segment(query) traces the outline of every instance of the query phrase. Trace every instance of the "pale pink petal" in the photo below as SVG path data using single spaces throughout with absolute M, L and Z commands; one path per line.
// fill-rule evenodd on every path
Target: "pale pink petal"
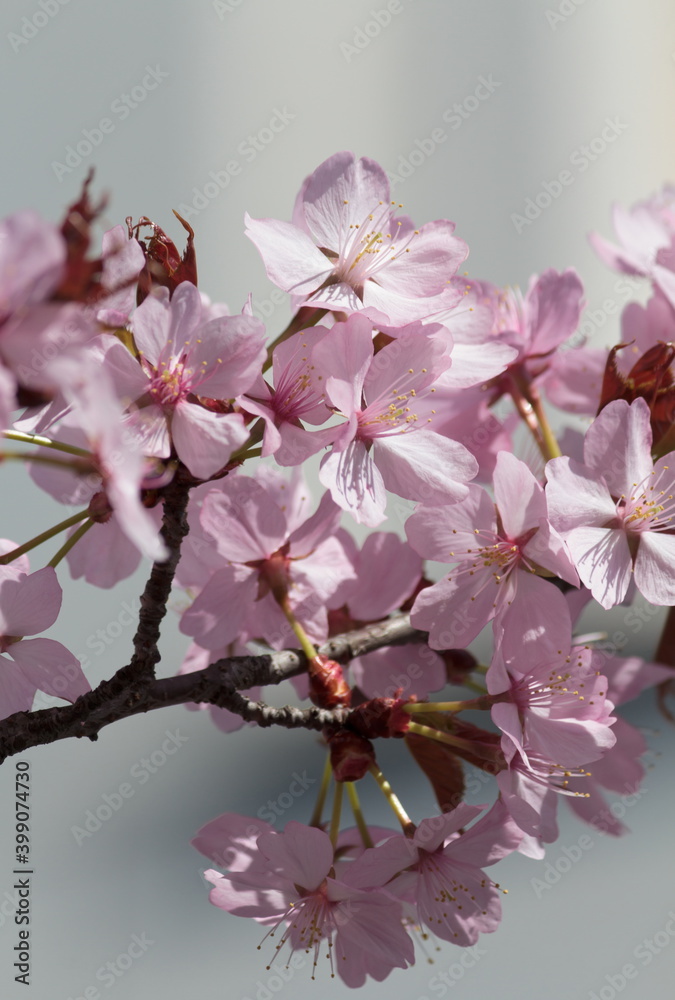
M 586 433 L 584 448 L 584 462 L 597 473 L 603 476 L 613 496 L 630 496 L 636 484 L 642 483 L 651 473 L 653 466 L 651 455 L 652 437 L 649 408 L 644 399 L 638 398 L 630 405 L 624 400 L 616 400 L 606 405 Z
M 235 562 L 243 563 L 266 558 L 276 552 L 286 539 L 287 523 L 283 512 L 261 485 L 248 477 L 235 477 L 223 491 L 215 490 L 208 492 L 202 504 L 201 523 L 204 531 L 211 536 L 219 552 L 226 558 Z
M 47 638 L 25 639 L 10 646 L 8 653 L 34 685 L 41 690 L 53 696 L 72 702 L 82 695 L 90 691 L 91 687 L 84 674 L 79 661 L 60 643 Z
M 218 649 L 237 639 L 251 603 L 256 600 L 258 585 L 258 574 L 246 566 L 229 566 L 215 572 L 206 583 L 204 588 L 181 618 L 180 631 L 193 638 L 205 649 Z
M 631 578 L 632 562 L 626 535 L 622 530 L 609 529 L 596 527 L 578 527 L 566 534 L 566 540 L 580 577 L 583 582 L 591 591 L 594 597 L 603 608 L 607 609 L 619 603 L 624 599 Z
M 386 493 L 382 476 L 363 442 L 354 440 L 342 451 L 329 453 L 322 461 L 319 473 L 319 479 L 324 486 L 329 489 L 334 500 L 342 509 L 349 511 L 358 523 L 363 523 L 371 527 L 376 527 L 385 519 Z
M 468 493 L 466 482 L 474 477 L 479 469 L 474 456 L 462 445 L 432 431 L 420 430 L 378 437 L 373 444 L 373 452 L 384 483 L 387 489 L 407 499 L 419 500 L 426 504 L 451 504 L 464 499 Z
M 646 600 L 655 605 L 675 605 L 675 537 L 661 532 L 644 531 L 639 536 L 639 545 L 634 569 L 636 585 Z
M 53 567 L 48 566 L 18 580 L 14 579 L 0 579 L 0 635 L 11 636 L 19 636 L 34 635 L 47 629 L 56 621 L 61 607 L 62 591 Z
M 320 287 L 333 271 L 333 266 L 326 256 L 315 246 L 310 237 L 291 224 L 273 219 L 254 219 L 246 214 L 246 234 L 252 241 L 262 256 L 269 279 L 279 287 L 288 292 L 305 296 L 310 294 Z
M 233 452 L 244 444 L 249 435 L 241 414 L 227 414 L 215 413 L 195 404 L 182 400 L 176 405 L 171 425 L 171 434 L 179 457 L 195 477 L 205 480 L 226 466 Z
M 318 828 L 310 827 L 295 821 L 288 821 L 282 834 L 274 832 L 262 834 L 258 840 L 259 850 L 282 875 L 306 890 L 316 889 L 326 877 L 333 863 L 333 847 L 327 834 Z

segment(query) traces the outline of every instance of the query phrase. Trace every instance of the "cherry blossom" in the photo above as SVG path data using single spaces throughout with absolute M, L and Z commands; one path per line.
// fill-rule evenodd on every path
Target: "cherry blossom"
M 366 309 L 373 317 L 399 326 L 433 312 L 433 298 L 439 294 L 467 255 L 467 245 L 453 235 L 454 223 L 442 219 L 417 229 L 407 216 L 395 217 L 396 203 L 390 201 L 389 183 L 383 168 L 368 158 L 355 159 L 352 153 L 345 152 L 332 155 L 303 183 L 294 214 L 294 224 L 270 219 L 255 220 L 246 214 L 247 233 L 262 256 L 269 279 L 307 305 L 350 313 Z
M 672 516 L 675 475 L 666 456 L 653 464 L 650 452 L 652 440 L 649 409 L 645 401 L 639 397 L 630 405 L 624 400 L 616 400 L 605 407 L 586 433 L 583 465 L 565 457 L 553 459 L 546 467 L 548 482 L 546 490 L 551 520 L 565 539 L 579 575 L 594 597 L 606 609 L 624 600 L 632 577 L 638 589 L 653 604 L 675 604 L 675 539 L 672 535 Z

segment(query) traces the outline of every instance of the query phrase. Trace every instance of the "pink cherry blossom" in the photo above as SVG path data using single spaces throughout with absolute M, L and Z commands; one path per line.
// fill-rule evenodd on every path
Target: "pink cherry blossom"
M 221 560 L 221 567 L 209 577 L 198 596 L 182 617 L 181 630 L 207 649 L 218 649 L 235 640 L 242 632 L 249 636 L 263 636 L 275 649 L 287 645 L 294 635 L 274 596 L 286 595 L 294 614 L 314 641 L 323 641 L 327 635 L 326 603 L 341 582 L 354 577 L 354 570 L 340 542 L 334 537 L 341 512 L 326 493 L 313 516 L 305 520 L 299 519 L 292 493 L 304 489 L 304 484 L 296 477 L 294 490 L 287 489 L 282 499 L 277 483 L 268 479 L 265 484 L 241 475 L 229 477 L 220 487 L 209 492 L 202 501 L 201 526 Z
M 327 948 L 332 973 L 336 970 L 349 986 L 362 985 L 368 973 L 380 981 L 394 968 L 405 968 L 414 962 L 414 948 L 401 920 L 402 910 L 391 897 L 376 891 L 362 891 L 332 877 L 334 853 L 330 838 L 322 831 L 291 820 L 282 832 L 261 833 L 256 844 L 263 861 L 254 860 L 242 871 L 231 871 L 227 876 L 211 869 L 204 874 L 214 887 L 210 893 L 211 903 L 229 912 L 286 927 L 275 948 L 279 953 L 287 944 L 292 951 L 302 950 L 312 955 L 313 974 L 325 944 Z
M 430 301 L 441 291 L 468 254 L 467 246 L 453 235 L 454 223 L 442 219 L 417 229 L 408 217 L 395 218 L 395 203 L 390 202 L 389 182 L 383 169 L 374 161 L 345 152 L 330 156 L 305 182 L 295 207 L 294 224 L 270 219 L 255 220 L 246 214 L 247 233 L 261 254 L 270 280 L 306 305 L 350 313 L 367 309 L 372 316 L 399 325 L 419 319 L 434 308 Z
M 46 631 L 56 620 L 61 606 L 62 592 L 53 567 L 46 567 L 31 574 L 25 571 L 28 565 L 24 562 L 0 567 L 0 719 L 19 711 L 30 711 L 37 689 L 72 702 L 91 689 L 79 662 L 60 642 L 46 638 L 23 638 Z
M 552 585 L 536 573 L 542 570 L 576 584 L 578 579 L 562 539 L 549 524 L 544 491 L 526 465 L 509 453 L 501 452 L 498 456 L 494 479 L 496 507 L 486 490 L 470 484 L 467 499 L 450 506 L 441 507 L 421 506 L 406 522 L 407 538 L 414 549 L 426 558 L 442 562 L 453 561 L 458 565 L 448 576 L 419 594 L 413 607 L 411 618 L 414 626 L 429 631 L 431 646 L 440 649 L 465 646 L 477 636 L 485 625 L 497 615 L 509 615 L 517 619 L 516 629 L 544 631 L 547 623 L 566 612 L 563 595 Z
M 143 437 L 148 454 L 169 457 L 172 442 L 179 457 L 195 477 L 207 479 L 226 465 L 233 451 L 244 443 L 248 436 L 241 414 L 216 412 L 199 403 L 197 396 L 227 401 L 245 392 L 252 383 L 265 357 L 264 328 L 258 320 L 244 316 L 222 317 L 203 323 L 201 299 L 195 285 L 185 282 L 179 285 L 168 303 L 149 295 L 130 317 L 140 364 L 119 341 L 109 338 L 105 356 L 106 369 L 113 375 L 118 393 L 134 405 L 134 426 Z
M 314 347 L 330 333 L 327 327 L 320 326 L 302 331 L 277 346 L 273 354 L 273 389 L 260 374 L 247 393 L 236 400 L 243 409 L 262 418 L 266 422 L 261 457 L 274 454 L 277 462 L 283 466 L 297 465 L 330 441 L 332 434 L 307 434 L 303 428 L 301 420 L 314 425 L 323 424 L 332 414 L 324 399 L 324 376 L 316 372 L 313 357 Z
M 675 308 L 675 284 L 673 244 L 675 233 L 671 211 L 663 213 L 654 203 L 644 202 L 634 206 L 629 210 L 616 203 L 613 208 L 613 223 L 619 242 L 618 246 L 611 243 L 597 233 L 590 234 L 590 242 L 604 263 L 623 274 L 648 276 L 667 298 L 671 305 Z M 672 192 L 669 199 L 672 206 Z
M 566 457 L 553 459 L 547 465 L 547 495 L 551 521 L 564 537 L 581 579 L 604 608 L 610 608 L 625 598 L 632 577 L 643 596 L 653 604 L 675 604 L 675 539 L 672 534 L 673 495 L 675 491 L 675 472 L 670 469 L 668 455 L 653 464 L 650 453 L 652 441 L 649 408 L 641 397 L 631 404 L 618 399 L 604 408 L 587 432 L 584 445 L 584 466 Z
M 332 451 L 322 461 L 319 477 L 340 506 L 351 513 L 357 521 L 374 527 L 385 518 L 386 489 L 406 498 L 451 505 L 467 495 L 466 481 L 475 476 L 477 464 L 465 447 L 442 436 L 432 429 L 436 414 L 434 402 L 435 380 L 451 363 L 446 335 L 401 337 L 374 355 L 369 320 L 355 314 L 345 323 L 338 323 L 314 351 L 314 363 L 326 376 L 326 398 L 347 420 L 334 430 Z
M 586 647 L 571 646 L 571 618 L 565 606 L 556 618 L 548 620 L 545 631 L 532 634 L 513 627 L 512 620 L 503 619 L 503 625 L 496 630 L 496 650 L 486 678 L 489 693 L 501 696 L 491 709 L 492 719 L 502 732 L 502 748 L 508 762 L 512 759 L 516 750 L 527 761 L 526 745 L 538 759 L 548 759 L 559 767 L 576 768 L 598 759 L 616 743 L 611 727 L 616 721 L 612 714 L 614 706 L 607 696 L 608 683 L 597 667 L 603 656 Z
M 498 803 L 467 831 L 462 830 L 486 807 L 461 804 L 451 812 L 421 822 L 412 837 L 397 836 L 374 848 L 365 851 L 350 867 L 344 877 L 349 884 L 363 888 L 384 887 L 395 895 L 415 902 L 419 922 L 439 937 L 465 947 L 476 943 L 480 934 L 494 932 L 501 921 L 500 890 L 481 870 L 515 850 L 522 839 L 522 833 L 508 814 L 502 803 Z

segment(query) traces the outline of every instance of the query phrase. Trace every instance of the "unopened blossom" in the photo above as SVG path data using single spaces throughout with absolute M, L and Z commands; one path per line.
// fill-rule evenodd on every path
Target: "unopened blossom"
M 333 878 L 334 852 L 329 836 L 321 830 L 291 820 L 282 833 L 273 832 L 261 833 L 256 843 L 260 858 L 249 863 L 245 869 L 224 875 L 214 870 L 205 871 L 205 876 L 214 886 L 210 893 L 210 901 L 222 909 L 240 916 L 249 916 L 261 922 L 286 925 L 276 945 L 276 951 L 281 954 L 287 945 L 291 951 L 301 950 L 311 955 L 313 975 L 325 948 L 333 975 L 337 972 L 350 987 L 361 986 L 369 974 L 379 982 L 394 968 L 405 968 L 414 962 L 413 944 L 403 925 L 401 907 L 389 896 L 374 890 L 364 891 Z
M 293 223 L 246 217 L 247 233 L 261 254 L 270 280 L 295 297 L 299 304 L 350 313 L 367 309 L 370 315 L 393 324 L 403 324 L 422 317 L 434 309 L 432 302 L 468 255 L 467 246 L 453 235 L 455 224 L 444 219 L 417 228 L 407 216 L 395 217 L 400 205 L 390 201 L 390 187 L 385 171 L 374 161 L 364 157 L 358 160 L 348 151 L 330 156 L 305 182 L 296 202 Z
M 510 616 L 519 631 L 544 631 L 548 622 L 566 613 L 564 598 L 558 589 L 538 574 L 557 575 L 576 586 L 578 579 L 562 539 L 549 523 L 544 491 L 526 465 L 507 452 L 498 454 L 494 477 L 495 503 L 483 488 L 469 485 L 467 499 L 445 507 L 421 506 L 406 522 L 407 538 L 414 549 L 427 559 L 457 564 L 444 579 L 419 593 L 413 607 L 411 621 L 415 627 L 430 631 L 430 645 L 439 649 L 467 646 L 497 614 Z
M 671 469 L 670 455 L 660 459 L 654 464 L 651 457 L 652 436 L 649 407 L 641 397 L 630 404 L 621 399 L 608 403 L 585 434 L 583 465 L 565 457 L 550 460 L 546 468 L 548 483 L 546 490 L 551 521 L 565 539 L 580 578 L 604 609 L 623 601 L 632 578 L 638 589 L 649 602 L 660 605 L 675 605 L 675 540 L 673 536 L 675 503 L 675 469 Z
M 439 374 L 449 368 L 448 339 L 441 327 L 438 335 L 401 337 L 374 355 L 370 321 L 356 314 L 344 323 L 338 323 L 314 351 L 314 363 L 326 374 L 326 400 L 347 419 L 335 429 L 331 452 L 322 459 L 319 477 L 338 505 L 352 514 L 358 522 L 374 526 L 384 521 L 387 490 L 409 499 L 453 505 L 468 494 L 466 484 L 477 472 L 477 463 L 465 447 L 434 432 L 435 411 L 434 384 Z
M 21 562 L 0 567 L 0 719 L 19 711 L 30 711 L 36 691 L 40 690 L 50 695 L 72 702 L 91 689 L 79 662 L 60 642 L 45 638 L 26 638 L 45 631 L 56 621 L 61 607 L 62 593 L 54 568 L 46 567 L 31 574 L 27 572 L 27 562 L 24 558 Z M 3 543 L 2 552 L 13 548 Z
M 385 888 L 399 898 L 415 902 L 419 922 L 440 938 L 465 947 L 476 943 L 480 934 L 494 932 L 501 921 L 500 889 L 482 871 L 516 849 L 522 838 L 522 832 L 508 814 L 502 803 L 498 803 L 468 830 L 462 830 L 486 808 L 461 804 L 451 812 L 421 822 L 412 837 L 396 836 L 362 854 L 342 876 L 353 886 Z
M 217 412 L 201 403 L 197 397 L 219 400 L 230 400 L 246 391 L 255 379 L 265 357 L 264 328 L 261 322 L 249 316 L 220 317 L 204 323 L 202 319 L 202 302 L 196 287 L 187 281 L 178 285 L 169 303 L 149 295 L 131 316 L 134 340 L 139 353 L 138 362 L 119 341 L 109 338 L 105 354 L 105 366 L 114 379 L 118 393 L 132 409 L 134 427 L 143 439 L 146 453 L 168 458 L 173 445 L 179 457 L 195 477 L 207 479 L 226 465 L 232 453 L 246 441 L 248 434 L 241 414 Z

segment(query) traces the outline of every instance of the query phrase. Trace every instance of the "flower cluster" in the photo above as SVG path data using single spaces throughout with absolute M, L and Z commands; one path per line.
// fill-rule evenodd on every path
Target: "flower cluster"
M 162 618 L 172 582 L 181 588 L 180 631 L 193 641 L 180 668 L 181 700 L 210 710 L 221 731 L 230 733 L 247 723 L 318 727 L 327 753 L 325 776 L 310 823 L 289 822 L 284 830 L 228 812 L 202 827 L 193 844 L 223 870 L 207 870 L 214 905 L 263 924 L 279 952 L 302 949 L 354 987 L 413 964 L 415 933 L 467 947 L 500 925 L 501 889 L 483 870 L 515 850 L 539 859 L 557 836 L 557 802 L 566 799 L 581 819 L 598 826 L 605 790 L 632 792 L 642 779 L 643 738 L 615 714 L 615 707 L 671 677 L 670 666 L 617 657 L 577 631 L 576 618 L 590 600 L 607 609 L 641 596 L 654 605 L 675 606 L 675 372 L 675 196 L 673 190 L 613 216 L 620 246 L 591 238 L 604 263 L 651 283 L 652 298 L 623 312 L 621 342 L 607 352 L 574 341 L 584 306 L 582 281 L 573 269 L 535 274 L 525 294 L 458 273 L 469 251 L 448 219 L 417 226 L 390 197 L 387 175 L 376 162 L 343 152 L 323 162 L 301 186 L 290 222 L 246 217 L 246 233 L 260 253 L 269 279 L 290 296 L 292 321 L 272 340 L 248 301 L 234 314 L 198 290 L 194 232 L 182 254 L 163 230 L 146 218 L 109 230 L 95 250 L 93 231 L 102 206 L 91 203 L 88 181 L 58 228 L 25 210 L 0 223 L 0 408 L 5 460 L 27 460 L 34 483 L 76 512 L 23 544 L 0 542 L 0 720 L 31 709 L 37 689 L 72 703 L 90 690 L 78 661 L 54 639 L 31 638 L 56 623 L 62 598 L 56 570 L 65 558 L 74 577 L 108 589 L 149 559 L 154 563 L 131 671 L 128 705 L 147 695 L 155 664 L 147 635 Z M 397 738 L 429 780 L 441 813 L 413 823 L 379 767 L 376 741 Z M 362 778 L 385 793 L 401 831 L 369 826 L 356 791 Z M 314 707 L 275 709 L 263 702 L 265 686 L 287 678 Z M 494 802 L 476 807 L 463 800 L 467 765 L 494 777 Z M 586 436 L 566 432 L 564 454 L 547 416 L 544 397 L 562 412 L 588 417 Z M 359 545 L 347 525 L 385 526 L 392 507 L 406 516 L 406 539 L 380 529 Z M 68 536 L 47 565 L 30 574 L 26 553 L 64 531 Z M 468 646 L 487 630 L 493 642 L 491 661 L 479 665 Z M 302 466 L 318 455 L 320 495 L 312 496 Z M 358 826 L 341 829 L 341 804 L 345 788 Z M 463 701 L 437 695 L 448 683 L 467 690 Z M 487 713 L 484 728 L 462 715 L 467 711 Z M 523 447 L 520 427 L 531 436 L 539 454 Z M 332 815 L 323 816 L 332 783 Z

